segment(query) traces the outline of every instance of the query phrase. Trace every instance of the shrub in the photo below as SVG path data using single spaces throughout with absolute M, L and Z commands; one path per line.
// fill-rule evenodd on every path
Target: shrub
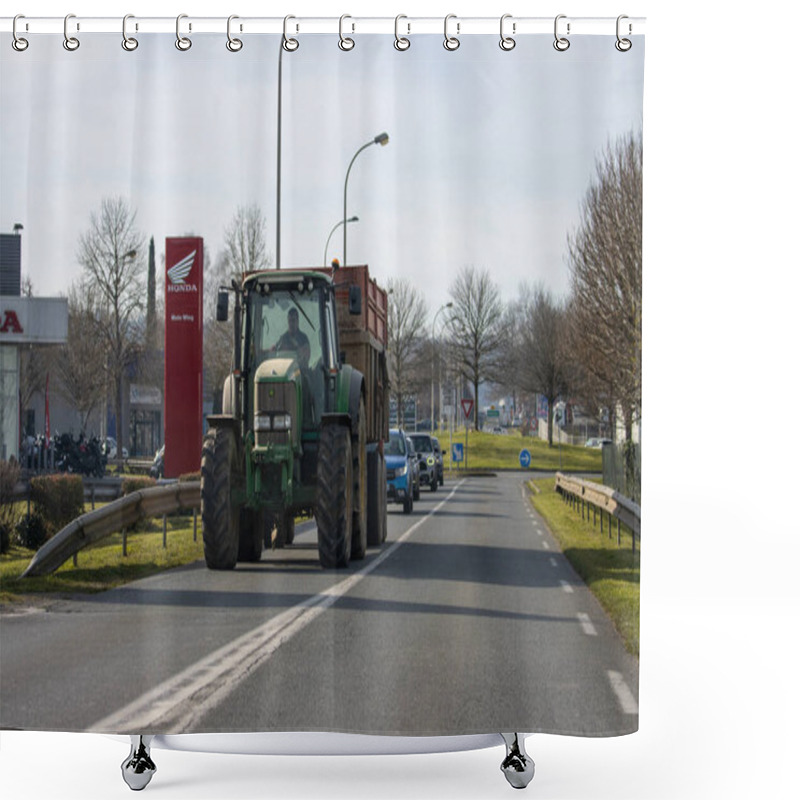
M 32 550 L 38 550 L 50 537 L 50 532 L 47 524 L 44 518 L 38 513 L 34 512 L 21 518 L 16 526 L 16 537 L 19 544 L 23 547 Z
M 140 490 L 150 488 L 157 485 L 157 481 L 153 478 L 146 476 L 137 476 L 133 477 L 128 477 L 123 480 L 122 487 L 122 495 L 128 495 Z
M 179 476 L 179 482 L 195 482 L 200 481 L 201 477 L 200 471 L 195 471 L 197 472 L 186 473 Z
M 12 529 L 9 523 L 4 522 L 0 522 L 0 554 L 5 554 L 9 550 L 11 542 L 11 535 Z
M 35 510 L 43 519 L 46 525 L 53 533 L 58 531 L 74 519 L 83 514 L 84 500 L 83 480 L 79 475 L 51 475 L 35 477 L 30 480 L 31 501 Z
M 20 475 L 20 469 L 16 460 L 12 460 L 6 461 L 0 461 L 0 524 L 4 524 L 10 530 L 13 525 L 15 513 L 13 501 L 14 501 L 14 491 Z

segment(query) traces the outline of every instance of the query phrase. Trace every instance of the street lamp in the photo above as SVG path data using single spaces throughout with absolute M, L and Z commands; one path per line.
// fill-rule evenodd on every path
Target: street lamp
M 343 266 L 347 266 L 347 189 L 350 172 L 354 162 L 360 153 L 368 147 L 374 144 L 378 144 L 384 147 L 389 141 L 389 137 L 386 132 L 382 132 L 366 143 L 359 148 L 351 160 L 347 170 L 344 186 L 344 209 L 343 218 L 344 222 L 343 235 Z
M 346 222 L 355 222 L 359 221 L 359 217 L 355 215 L 346 220 L 343 219 L 336 223 L 330 232 L 326 242 L 323 261 L 323 266 L 328 266 L 327 256 L 328 246 L 331 238 L 333 234 L 338 227 L 342 225 Z
M 431 333 L 432 347 L 435 342 L 435 329 L 437 318 L 441 312 L 452 307 L 453 303 L 452 301 L 441 306 L 437 311 L 433 319 Z M 431 378 L 431 433 L 433 433 L 434 409 L 434 376 L 433 363 L 432 361 Z M 439 410 L 441 417 L 441 361 L 440 359 L 439 368 L 439 389 L 440 393 Z

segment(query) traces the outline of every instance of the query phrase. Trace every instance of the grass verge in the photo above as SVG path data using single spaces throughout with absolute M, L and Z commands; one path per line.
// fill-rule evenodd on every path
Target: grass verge
M 565 555 L 608 614 L 621 636 L 628 651 L 638 658 L 639 648 L 640 541 L 634 554 L 632 550 L 631 533 L 623 526 L 620 547 L 617 543 L 617 530 L 615 524 L 610 537 L 607 525 L 601 534 L 599 522 L 595 528 L 592 519 L 581 520 L 580 512 L 570 508 L 555 491 L 555 479 L 538 479 L 528 482 L 540 490 L 531 494 L 532 504 L 544 519 L 549 529 L 560 545 Z
M 122 555 L 122 533 L 117 533 L 79 552 L 77 568 L 71 559 L 51 575 L 34 578 L 20 578 L 35 553 L 14 544 L 7 554 L 0 555 L 0 605 L 7 605 L 41 601 L 48 595 L 96 593 L 178 566 L 193 562 L 203 558 L 202 535 L 198 521 L 198 541 L 194 542 L 192 516 L 167 517 L 167 548 L 163 548 L 162 520 L 150 520 L 142 532 L 129 532 L 127 536 L 127 557 Z
M 466 444 L 466 466 L 470 469 L 521 469 L 519 458 L 521 449 L 527 449 L 531 455 L 530 469 L 551 471 L 564 470 L 571 471 L 602 472 L 602 453 L 596 449 L 565 445 L 549 447 L 547 442 L 535 437 L 524 437 L 515 429 L 504 435 L 470 430 Z M 443 452 L 444 465 L 446 469 L 455 469 L 455 464 L 450 463 L 451 441 L 449 434 L 442 433 L 438 436 Z M 461 429 L 453 434 L 452 443 L 465 443 L 465 431 Z

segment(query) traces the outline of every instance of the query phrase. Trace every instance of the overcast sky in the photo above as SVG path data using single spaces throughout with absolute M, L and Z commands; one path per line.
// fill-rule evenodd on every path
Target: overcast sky
M 378 279 L 406 275 L 425 289 L 431 314 L 445 301 L 455 273 L 466 264 L 490 269 L 508 299 L 521 281 L 542 281 L 558 295 L 568 291 L 568 275 L 564 256 L 567 233 L 574 228 L 597 155 L 610 140 L 641 127 L 644 41 L 623 55 L 613 48 L 614 36 L 576 36 L 566 54 L 555 52 L 550 36 L 526 36 L 511 53 L 499 50 L 496 36 L 465 36 L 457 52 L 446 52 L 440 36 L 415 36 L 408 52 L 395 51 L 392 36 L 361 35 L 353 52 L 340 52 L 335 35 L 305 35 L 297 52 L 284 54 L 282 266 L 320 265 L 329 231 L 342 218 L 344 180 L 348 163 L 359 147 L 384 130 L 390 135 L 387 147 L 371 146 L 357 158 L 350 177 L 347 212 L 361 219 L 348 227 L 348 263 L 368 263 Z M 104 196 L 120 195 L 130 199 L 142 234 L 155 237 L 159 264 L 167 235 L 201 234 L 213 260 L 238 204 L 259 203 L 268 221 L 268 247 L 274 254 L 276 217 L 276 89 L 280 36 L 249 36 L 239 54 L 226 51 L 224 36 L 197 36 L 189 52 L 178 52 L 171 34 L 142 35 L 136 52 L 124 52 L 118 35 L 86 34 L 77 52 L 65 52 L 60 35 L 39 36 L 23 55 L 2 47 L 0 162 L 0 231 L 23 223 L 23 267 L 38 294 L 64 294 L 81 270 L 76 259 L 77 241 Z M 342 256 L 341 227 L 330 241 L 329 258 Z

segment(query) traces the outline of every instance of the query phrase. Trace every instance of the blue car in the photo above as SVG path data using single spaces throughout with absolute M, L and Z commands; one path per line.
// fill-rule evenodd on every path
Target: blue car
M 413 509 L 413 465 L 404 432 L 393 428 L 390 432 L 389 441 L 384 444 L 384 453 L 386 466 L 387 484 L 387 496 L 390 502 L 402 503 L 404 513 L 409 514 Z

